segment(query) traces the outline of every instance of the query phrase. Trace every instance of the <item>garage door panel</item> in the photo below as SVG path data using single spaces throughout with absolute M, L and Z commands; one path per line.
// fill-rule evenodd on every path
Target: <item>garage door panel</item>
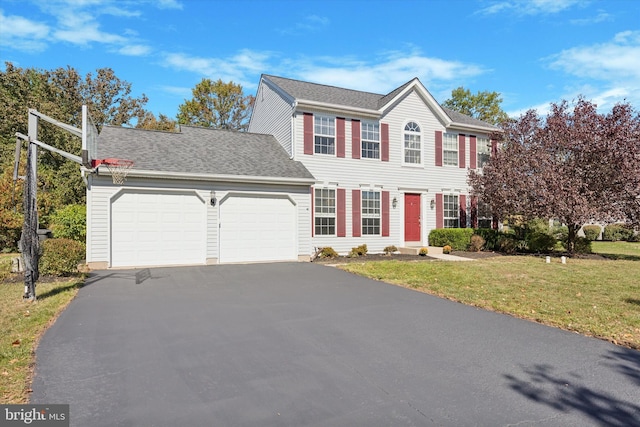
M 287 197 L 231 196 L 220 205 L 220 262 L 280 261 L 297 259 L 296 243 L 297 239 L 296 207 Z
M 206 255 L 206 204 L 194 193 L 185 193 L 125 192 L 112 202 L 112 231 L 111 266 L 169 265 L 176 264 L 204 264 Z

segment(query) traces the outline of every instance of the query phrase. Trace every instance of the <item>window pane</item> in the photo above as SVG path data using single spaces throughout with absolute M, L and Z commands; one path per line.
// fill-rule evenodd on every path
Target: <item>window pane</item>
M 444 195 L 443 199 L 444 221 L 444 228 L 459 228 L 459 211 L 458 196 L 452 195 Z
M 421 164 L 421 146 L 420 135 L 405 133 L 405 163 Z

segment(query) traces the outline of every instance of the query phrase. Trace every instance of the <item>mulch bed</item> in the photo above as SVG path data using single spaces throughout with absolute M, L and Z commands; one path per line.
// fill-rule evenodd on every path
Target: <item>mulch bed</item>
M 336 258 L 317 258 L 311 262 L 322 264 L 331 264 L 354 263 L 359 263 L 375 261 L 386 261 L 390 260 L 407 261 L 414 261 L 418 262 L 423 261 L 434 261 L 436 258 L 425 256 L 401 254 L 392 254 L 388 255 L 384 254 L 367 254 L 366 256 L 354 257 L 340 256 Z M 471 252 L 455 251 L 450 254 L 452 255 L 474 259 L 480 259 L 498 256 L 502 255 L 494 252 Z

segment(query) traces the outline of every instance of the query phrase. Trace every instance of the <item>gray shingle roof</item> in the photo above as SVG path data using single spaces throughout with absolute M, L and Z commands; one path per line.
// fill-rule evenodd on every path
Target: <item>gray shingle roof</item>
M 379 110 L 409 85 L 418 78 L 415 78 L 385 95 L 348 89 L 296 80 L 269 75 L 263 75 L 263 77 L 274 83 L 289 95 L 295 99 L 312 101 L 339 105 L 349 107 L 361 108 L 373 110 Z M 442 107 L 445 112 L 453 122 L 466 125 L 494 128 L 499 129 L 488 123 L 473 118 L 446 108 Z
M 102 159 L 112 157 L 134 160 L 135 164 L 133 169 L 153 171 L 200 174 L 288 178 L 313 179 L 312 175 L 300 162 L 291 160 L 288 155 L 272 135 L 268 135 L 229 131 L 187 126 L 181 126 L 180 133 L 163 132 L 111 126 L 104 126 L 98 138 L 98 157 Z

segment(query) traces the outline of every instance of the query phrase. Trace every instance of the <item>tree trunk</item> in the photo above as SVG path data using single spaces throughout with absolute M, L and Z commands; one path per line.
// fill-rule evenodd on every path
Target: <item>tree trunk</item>
M 575 251 L 575 247 L 577 236 L 577 234 L 581 226 L 582 225 L 568 223 L 568 228 L 567 249 L 568 253 L 573 255 Z

